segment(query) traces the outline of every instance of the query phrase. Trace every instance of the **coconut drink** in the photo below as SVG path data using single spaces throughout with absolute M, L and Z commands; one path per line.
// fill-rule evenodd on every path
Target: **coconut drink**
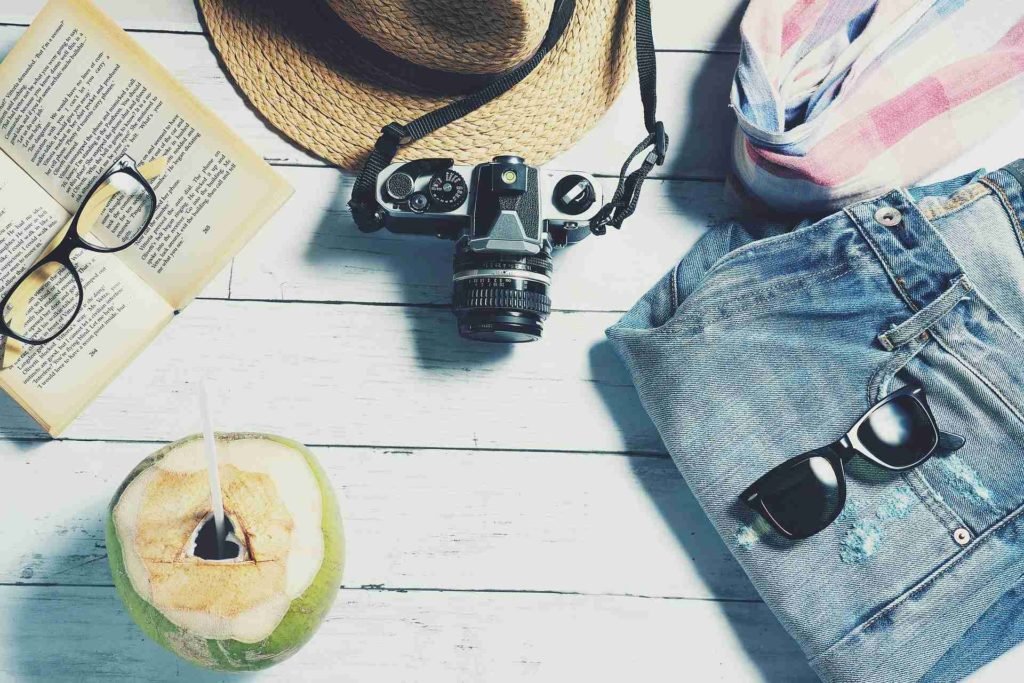
M 312 453 L 296 442 L 270 435 L 240 433 L 216 435 L 216 459 L 225 528 L 221 539 L 214 525 L 207 454 L 199 434 L 173 443 L 142 461 L 121 484 L 110 504 L 106 532 L 109 560 L 114 583 L 130 615 L 149 637 L 189 661 L 211 669 L 237 671 L 261 669 L 287 658 L 311 638 L 335 600 L 341 583 L 344 553 L 341 520 L 333 490 Z

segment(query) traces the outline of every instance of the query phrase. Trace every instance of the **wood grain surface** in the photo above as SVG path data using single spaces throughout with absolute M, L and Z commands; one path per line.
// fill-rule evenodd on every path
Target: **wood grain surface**
M 651 0 L 652 10 L 657 20 L 654 24 L 656 42 L 660 49 L 668 50 L 737 51 L 739 46 L 736 29 L 746 0 L 723 0 L 699 3 L 691 0 Z M 125 28 L 148 31 L 166 31 L 198 33 L 202 31 L 193 0 L 95 0 L 97 5 L 113 17 Z M 45 0 L 6 0 L 0 10 L 0 23 L 26 25 L 45 3 Z
M 196 669 L 150 643 L 128 618 L 111 588 L 103 534 L 104 509 L 117 484 L 137 461 L 161 445 L 198 429 L 193 390 L 200 376 L 210 385 L 217 428 L 272 431 L 312 444 L 342 500 L 350 553 L 342 592 L 320 634 L 292 660 L 251 678 L 280 681 L 797 681 L 814 680 L 797 647 L 764 606 L 668 458 L 603 332 L 708 229 L 729 220 L 732 210 L 722 196 L 734 118 L 727 105 L 743 1 L 655 0 L 661 111 L 673 136 L 672 152 L 625 231 L 585 242 L 557 256 L 553 313 L 541 343 L 512 349 L 472 344 L 458 338 L 448 309 L 451 245 L 445 242 L 357 232 L 345 207 L 352 179 L 300 151 L 259 121 L 220 70 L 190 0 L 97 0 L 140 42 L 284 174 L 297 194 L 205 292 L 58 441 L 48 440 L 8 399 L 0 403 L 0 648 L 0 680 L 236 681 Z M 596 129 L 552 166 L 612 176 L 642 130 L 634 85 Z M 0 8 L 0 57 L 15 42 L 44 0 L 6 0 Z
M 378 449 L 359 447 L 315 447 L 316 452 L 340 494 L 349 543 L 345 586 L 428 589 L 549 591 L 756 602 L 757 595 L 707 521 L 668 457 L 539 452 Z M 106 442 L 23 443 L 22 454 L 0 457 L 0 518 L 24 520 L 20 525 L 0 527 L 0 584 L 22 583 L 37 584 L 110 585 L 105 558 L 104 516 L 110 497 L 125 474 L 156 447 L 150 444 Z M 60 501 L 38 493 L 47 488 L 76 493 Z M 400 492 L 402 506 L 395 505 L 395 492 Z
M 145 639 L 126 614 L 111 587 L 21 586 L 0 588 L 0 641 L 8 645 L 0 655 L 0 674 L 15 680 L 136 681 L 213 681 L 217 680 L 346 681 L 643 681 L 682 680 L 735 682 L 761 678 L 791 682 L 815 680 L 809 670 L 793 666 L 799 656 L 766 607 L 759 603 L 714 603 L 684 600 L 653 600 L 631 597 L 492 592 L 343 590 L 317 637 L 285 664 L 249 677 L 224 677 L 197 670 Z

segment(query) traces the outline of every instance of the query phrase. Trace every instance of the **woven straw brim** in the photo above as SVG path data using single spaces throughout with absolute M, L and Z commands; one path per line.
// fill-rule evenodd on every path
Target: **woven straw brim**
M 227 70 L 255 109 L 273 125 L 299 145 L 327 161 L 349 170 L 358 170 L 384 125 L 393 121 L 406 123 L 453 100 L 454 95 L 440 96 L 382 70 L 338 37 L 337 24 L 326 20 L 322 0 L 198 0 L 204 21 Z M 578 0 L 574 17 L 563 37 L 532 74 L 500 98 L 423 139 L 402 148 L 399 158 L 451 157 L 462 163 L 479 163 L 501 153 L 516 153 L 534 164 L 542 164 L 577 141 L 613 103 L 630 73 L 634 58 L 633 0 Z

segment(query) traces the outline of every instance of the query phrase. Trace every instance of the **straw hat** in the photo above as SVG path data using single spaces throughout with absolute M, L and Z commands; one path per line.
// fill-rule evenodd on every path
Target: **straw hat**
M 386 123 L 406 123 L 484 85 L 488 78 L 514 68 L 537 51 L 552 16 L 553 0 L 198 0 L 203 18 L 227 70 L 255 108 L 271 123 L 307 150 L 345 169 L 358 169 Z M 399 158 L 452 157 L 463 163 L 478 163 L 500 153 L 515 153 L 538 165 L 576 142 L 613 103 L 629 73 L 634 59 L 634 0 L 578 0 L 573 19 L 558 44 L 523 82 L 482 108 L 401 150 Z

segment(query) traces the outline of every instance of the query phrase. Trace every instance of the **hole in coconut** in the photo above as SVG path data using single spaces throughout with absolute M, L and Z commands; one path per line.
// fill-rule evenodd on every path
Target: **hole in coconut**
M 218 548 L 215 521 L 211 512 L 196 529 L 193 533 L 188 548 L 188 554 L 203 560 L 214 562 L 242 562 L 248 559 L 247 549 L 234 533 L 234 526 L 229 516 L 225 516 L 225 526 L 226 536 L 223 543 L 223 556 L 219 555 Z

